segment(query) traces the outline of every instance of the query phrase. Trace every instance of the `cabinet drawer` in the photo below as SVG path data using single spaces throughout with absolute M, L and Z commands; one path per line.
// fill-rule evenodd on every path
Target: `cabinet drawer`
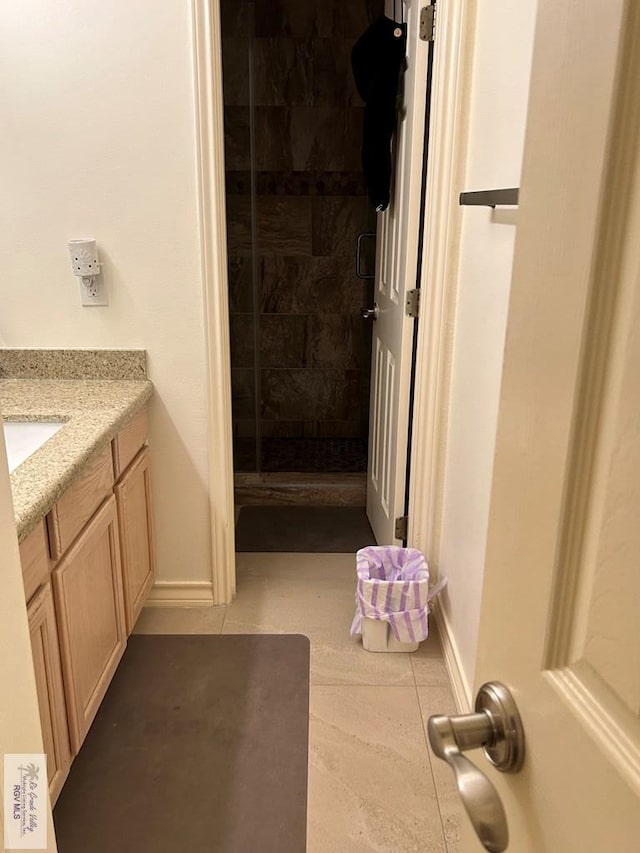
M 146 405 L 134 417 L 118 434 L 113 441 L 113 460 L 116 478 L 119 478 L 140 450 L 146 444 L 148 437 L 148 419 Z
M 111 447 L 107 447 L 84 471 L 57 502 L 47 517 L 51 549 L 53 558 L 57 559 L 65 552 L 100 505 L 111 494 L 114 481 Z
M 44 521 L 43 519 L 37 526 L 23 541 L 20 545 L 20 554 L 25 592 L 25 597 L 28 602 L 41 585 L 47 580 L 49 573 L 49 550 Z

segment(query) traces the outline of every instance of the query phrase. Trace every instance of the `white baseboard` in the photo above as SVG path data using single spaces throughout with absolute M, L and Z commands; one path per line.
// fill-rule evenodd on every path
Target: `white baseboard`
M 203 581 L 185 581 L 181 582 L 163 581 L 156 581 L 145 604 L 148 607 L 208 607 L 213 606 L 213 590 L 211 582 Z
M 436 598 L 432 604 L 432 610 L 437 623 L 442 644 L 445 662 L 450 677 L 452 689 L 457 708 L 459 713 L 469 713 L 473 707 L 471 687 L 464 673 L 455 639 L 445 612 Z

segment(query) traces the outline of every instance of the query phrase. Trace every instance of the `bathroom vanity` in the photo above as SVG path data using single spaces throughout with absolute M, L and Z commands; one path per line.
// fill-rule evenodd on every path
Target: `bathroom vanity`
M 149 381 L 72 381 L 0 379 L 0 406 L 8 420 L 50 417 L 64 425 L 12 471 L 11 478 L 39 704 L 52 805 L 56 801 L 74 758 L 81 746 L 123 654 L 128 638 L 154 581 L 154 563 L 147 402 L 153 390 Z

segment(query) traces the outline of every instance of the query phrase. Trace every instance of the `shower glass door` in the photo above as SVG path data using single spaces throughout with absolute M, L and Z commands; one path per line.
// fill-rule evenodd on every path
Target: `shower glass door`
M 225 139 L 233 407 L 234 462 L 236 472 L 359 473 L 366 471 L 372 322 L 361 319 L 360 309 L 373 300 L 372 283 L 355 277 L 355 254 L 357 234 L 375 230 L 375 214 L 367 198 L 360 165 L 363 107 L 352 78 L 350 59 L 352 46 L 384 5 L 376 0 L 221 0 L 225 125 Z

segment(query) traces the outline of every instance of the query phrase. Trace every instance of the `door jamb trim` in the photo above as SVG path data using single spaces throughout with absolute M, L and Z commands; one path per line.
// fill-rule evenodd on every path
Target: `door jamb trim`
M 207 378 L 207 398 L 212 590 L 214 604 L 228 604 L 233 599 L 236 589 L 234 518 L 230 343 L 227 274 L 226 213 L 224 153 L 222 72 L 220 11 L 218 0 L 192 0 L 192 27 L 193 35 L 198 198 Z
M 463 211 L 456 203 L 459 187 L 464 185 L 468 128 L 475 6 L 460 0 L 439 4 L 438 36 L 435 42 L 430 153 L 432 160 L 428 169 L 421 288 L 421 317 L 418 333 L 411 460 L 412 472 L 409 496 L 409 544 L 423 551 L 428 558 L 434 579 L 438 573 L 446 443 L 453 337 L 451 325 L 455 310 L 460 237 Z

